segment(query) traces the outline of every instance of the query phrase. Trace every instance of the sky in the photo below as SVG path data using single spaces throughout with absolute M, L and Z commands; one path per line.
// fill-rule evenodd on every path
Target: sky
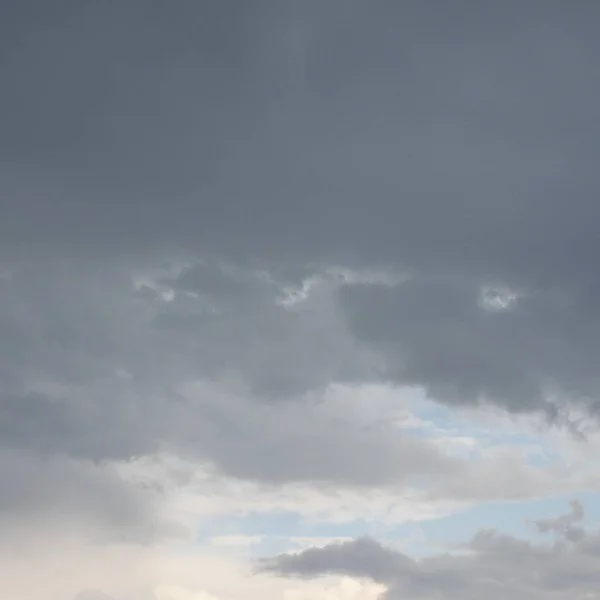
M 429 0 L 123 0 L 119 1 L 4 0 L 0 7 L 0 597 L 25 600 L 600 600 L 600 300 L 599 53 L 600 4 L 585 0 Z

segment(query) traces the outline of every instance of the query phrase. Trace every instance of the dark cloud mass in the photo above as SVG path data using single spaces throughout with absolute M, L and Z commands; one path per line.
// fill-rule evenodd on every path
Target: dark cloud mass
M 514 411 L 544 408 L 548 388 L 580 398 L 596 397 L 598 208 L 597 151 L 598 40 L 593 26 L 599 11 L 593 3 L 528 2 L 463 2 L 447 6 L 408 2 L 268 2 L 90 3 L 6 3 L 3 8 L 1 177 L 3 213 L 0 235 L 4 260 L 73 256 L 92 261 L 135 256 L 158 261 L 168 255 L 211 257 L 261 268 L 299 270 L 329 265 L 382 267 L 419 273 L 417 283 L 406 288 L 348 290 L 347 299 L 353 332 L 385 356 L 389 378 L 425 385 L 438 400 L 468 402 L 484 396 Z M 526 293 L 514 310 L 502 316 L 483 315 L 473 300 L 479 285 L 507 285 Z
M 47 493 L 60 516 L 85 504 L 103 522 L 122 523 L 133 513 L 153 518 L 113 468 L 133 458 L 171 452 L 233 477 L 265 483 L 309 482 L 362 487 L 396 485 L 422 474 L 434 478 L 448 495 L 479 497 L 473 469 L 457 482 L 461 461 L 448 458 L 431 440 L 411 438 L 390 427 L 371 430 L 349 410 L 324 408 L 323 397 L 333 384 L 387 383 L 422 387 L 437 401 L 458 405 L 490 402 L 513 413 L 540 412 L 554 419 L 581 409 L 598 410 L 600 335 L 598 126 L 600 5 L 593 2 L 463 0 L 455 3 L 381 0 L 252 0 L 85 2 L 15 0 L 0 3 L 0 512 L 6 515 L 43 511 Z M 442 557 L 419 565 L 368 540 L 298 558 L 335 556 L 341 569 L 370 568 L 368 558 L 376 553 L 377 570 L 363 573 L 387 582 L 385 573 L 405 569 L 411 586 L 439 594 L 432 582 L 459 577 L 453 565 L 489 567 L 490 556 L 500 557 L 500 568 L 523 568 L 497 553 L 500 543 L 538 562 L 540 549 L 485 535 L 472 549 L 476 557 Z M 567 531 L 584 566 L 591 562 L 576 524 L 541 524 L 539 528 Z M 559 585 L 574 574 L 569 572 L 546 574 Z M 534 490 L 526 467 L 516 475 Z M 54 492 L 49 473 L 66 484 Z M 92 491 L 87 499 L 73 480 Z M 582 582 L 594 580 L 582 565 Z
M 471 2 L 436 11 L 419 3 L 333 3 L 255 2 L 210 2 L 205 3 L 84 5 L 39 13 L 24 2 L 21 16 L 7 14 L 3 72 L 6 85 L 4 147 L 8 211 L 2 238 L 18 246 L 16 235 L 39 234 L 38 243 L 114 247 L 161 243 L 258 256 L 297 258 L 391 261 L 431 268 L 452 268 L 508 277 L 565 277 L 576 259 L 581 274 L 592 266 L 594 194 L 595 35 L 589 24 L 597 13 L 590 3 L 558 9 L 556 3 L 532 3 L 526 15 L 513 1 L 483 10 Z
M 542 410 L 555 419 L 565 396 L 592 410 L 597 410 L 598 372 L 595 359 L 600 349 L 600 335 L 594 309 L 589 303 L 589 290 L 577 290 L 569 287 L 535 288 L 526 290 L 507 307 L 495 310 L 480 303 L 481 291 L 475 279 L 418 276 L 396 288 L 380 286 L 353 286 L 342 291 L 341 300 L 356 336 L 378 348 L 386 357 L 389 377 L 395 380 L 424 385 L 434 398 L 460 404 L 489 399 L 514 412 Z

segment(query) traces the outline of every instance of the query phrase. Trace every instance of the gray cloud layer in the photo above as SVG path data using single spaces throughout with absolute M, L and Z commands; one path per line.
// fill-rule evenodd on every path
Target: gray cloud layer
M 596 533 L 583 532 L 574 539 L 568 532 L 556 530 L 558 538 L 553 544 L 534 544 L 492 531 L 480 531 L 463 549 L 461 554 L 442 554 L 415 560 L 397 551 L 387 548 L 370 538 L 310 549 L 298 554 L 282 555 L 266 561 L 262 569 L 279 576 L 311 578 L 329 574 L 334 574 L 371 579 L 387 586 L 386 599 L 450 599 L 486 597 L 492 599 L 507 598 L 539 600 L 554 599 L 566 600 L 576 597 L 595 597 L 600 581 L 597 567 L 600 545 L 600 536 Z M 579 513 L 582 505 L 574 503 L 574 512 Z M 570 515 L 562 521 L 574 518 Z
M 339 284 L 326 279 L 314 285 L 308 297 L 298 305 L 282 306 L 283 287 L 261 273 L 229 271 L 217 265 L 183 267 L 177 275 L 112 268 L 82 270 L 57 266 L 15 268 L 4 281 L 5 321 L 13 345 L 28 359 L 6 352 L 11 377 L 0 388 L 0 437 L 4 448 L 91 461 L 126 461 L 133 457 L 170 452 L 212 465 L 221 474 L 273 484 L 298 481 L 353 486 L 383 486 L 414 482 L 415 476 L 426 477 L 431 494 L 456 498 L 515 497 L 560 484 L 558 473 L 530 468 L 521 454 L 500 456 L 484 466 L 448 456 L 434 440 L 420 439 L 398 429 L 394 423 L 361 417 L 342 391 L 326 390 L 331 381 L 356 381 L 375 379 L 380 370 L 371 352 L 351 336 L 336 310 L 335 298 Z M 514 485 L 504 485 L 509 474 Z
M 451 8 L 420 3 L 295 3 L 267 1 L 223 2 L 59 6 L 51 11 L 40 2 L 10 3 L 3 11 L 2 182 L 3 217 L 0 229 L 3 256 L 78 255 L 93 260 L 117 254 L 160 255 L 160 251 L 213 256 L 285 269 L 307 269 L 311 264 L 376 265 L 416 271 L 420 277 L 406 289 L 349 291 L 346 300 L 355 332 L 385 356 L 390 377 L 423 384 L 438 400 L 468 402 L 486 396 L 513 410 L 547 409 L 543 396 L 553 387 L 576 397 L 594 397 L 597 391 L 597 222 L 596 115 L 598 39 L 592 26 L 599 12 L 593 3 L 462 3 Z M 473 299 L 482 284 L 509 285 L 526 293 L 515 310 L 501 316 L 482 315 Z
M 549 1 L 439 3 L 376 1 L 290 2 L 286 0 L 79 3 L 22 1 L 0 7 L 0 211 L 0 452 L 69 457 L 85 469 L 166 449 L 210 462 L 220 473 L 267 482 L 312 481 L 384 486 L 422 471 L 439 478 L 438 489 L 463 497 L 476 495 L 474 477 L 450 481 L 441 474 L 457 467 L 429 443 L 386 432 L 358 432 L 359 425 L 305 408 L 330 382 L 385 381 L 422 386 L 437 400 L 452 404 L 488 401 L 514 412 L 542 412 L 554 418 L 566 407 L 597 409 L 599 334 L 597 158 L 598 5 Z M 281 306 L 284 287 L 313 281 L 332 267 L 412 275 L 400 285 L 354 283 L 317 285 L 296 308 Z M 506 288 L 517 296 L 505 305 L 481 300 L 483 286 Z M 44 480 L 33 472 L 22 497 L 38 497 Z M 204 389 L 185 387 L 191 380 L 211 380 Z M 105 493 L 114 492 L 111 475 Z

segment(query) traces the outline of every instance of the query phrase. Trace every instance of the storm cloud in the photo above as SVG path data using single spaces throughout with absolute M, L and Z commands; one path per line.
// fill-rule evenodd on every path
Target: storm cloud
M 174 455 L 215 476 L 265 486 L 310 485 L 336 492 L 342 489 L 416 491 L 429 499 L 468 502 L 529 497 L 568 489 L 575 467 L 535 463 L 522 449 L 474 460 L 457 455 L 433 435 L 419 435 L 396 423 L 396 408 L 352 396 L 371 385 L 418 394 L 455 411 L 491 408 L 516 419 L 531 418 L 578 433 L 593 430 L 598 412 L 600 333 L 598 122 L 598 5 L 547 0 L 434 2 L 378 0 L 253 0 L 82 2 L 5 1 L 0 8 L 0 496 L 0 521 L 39 519 L 58 522 L 70 513 L 106 529 L 128 528 L 143 541 L 160 520 L 160 494 L 148 493 L 122 475 L 136 460 Z M 410 585 L 437 595 L 427 571 L 469 585 L 454 569 L 512 569 L 499 544 L 553 567 L 560 545 L 550 550 L 483 533 L 464 557 L 439 557 L 418 564 L 367 539 L 328 551 L 348 571 L 346 559 L 382 564 L 366 575 L 398 587 L 397 571 L 407 570 Z M 588 591 L 588 542 L 574 514 L 563 521 L 537 523 L 540 531 L 564 533 L 569 547 L 564 589 Z M 572 556 L 582 560 L 579 584 L 571 567 Z
M 592 26 L 598 10 L 590 4 L 529 3 L 526 10 L 515 3 L 467 3 L 435 8 L 418 3 L 260 2 L 247 6 L 234 2 L 178 3 L 177 7 L 133 1 L 118 6 L 58 3 L 53 11 L 32 2 L 4 7 L 2 178 L 2 252 L 5 259 L 81 256 L 90 261 L 133 255 L 160 262 L 169 254 L 214 258 L 265 269 L 307 271 L 324 266 L 377 267 L 417 273 L 417 282 L 399 290 L 349 290 L 347 297 L 354 332 L 382 352 L 393 378 L 425 385 L 438 400 L 468 402 L 484 397 L 515 411 L 545 409 L 549 387 L 587 403 L 597 391 L 597 256 L 596 96 L 600 88 L 593 58 L 600 48 Z M 482 314 L 474 299 L 483 286 L 505 286 L 524 297 L 501 317 Z M 386 329 L 386 344 L 380 343 L 380 327 Z

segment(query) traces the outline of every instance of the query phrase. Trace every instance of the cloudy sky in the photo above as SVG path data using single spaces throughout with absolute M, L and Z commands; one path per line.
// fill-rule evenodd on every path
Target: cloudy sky
M 589 600 L 600 598 L 600 274 L 600 133 L 599 4 L 586 0 L 103 0 L 5 0 L 0 15 L 0 597 L 27 600 Z

